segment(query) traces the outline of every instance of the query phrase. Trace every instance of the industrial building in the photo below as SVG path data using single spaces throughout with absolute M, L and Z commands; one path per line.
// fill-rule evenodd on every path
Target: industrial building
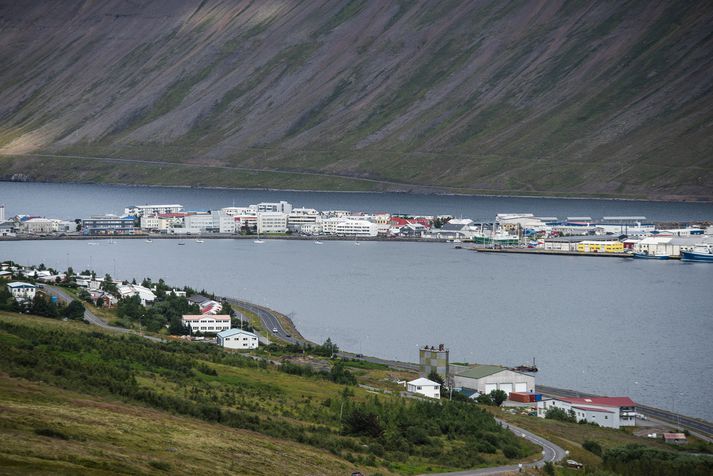
M 583 421 L 605 427 L 618 429 L 622 426 L 635 426 L 636 418 L 636 403 L 627 397 L 588 397 L 576 398 L 561 397 L 543 399 L 537 403 L 537 416 L 545 418 L 547 411 L 552 408 L 559 408 L 568 413 L 572 412 L 578 421 Z
M 464 370 L 458 371 L 453 377 L 453 381 L 454 387 L 470 389 L 474 390 L 481 394 L 488 394 L 495 390 L 502 390 L 508 395 L 512 392 L 534 392 L 535 388 L 535 377 L 531 375 L 511 370 L 505 367 L 494 365 L 473 365 Z

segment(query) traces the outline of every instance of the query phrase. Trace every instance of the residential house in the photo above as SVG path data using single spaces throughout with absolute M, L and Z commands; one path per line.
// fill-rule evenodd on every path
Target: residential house
M 104 291 L 98 290 L 91 290 L 89 292 L 92 302 L 95 306 L 102 307 L 113 307 L 118 304 L 118 299 L 114 296 Z
M 473 365 L 464 370 L 456 371 L 454 377 L 454 387 L 466 388 L 475 390 L 482 394 L 489 394 L 495 390 L 502 390 L 508 395 L 512 392 L 534 392 L 535 388 L 535 377 L 528 374 L 511 370 L 505 367 L 494 365 Z
M 22 282 L 11 282 L 6 285 L 9 291 L 17 302 L 29 301 L 33 300 L 36 294 L 37 287 L 33 284 Z
M 182 322 L 184 326 L 189 326 L 192 333 L 200 332 L 203 333 L 218 333 L 222 331 L 229 330 L 231 327 L 231 317 L 228 315 L 182 315 Z
M 235 328 L 222 331 L 217 334 L 217 344 L 225 348 L 234 349 L 254 349 L 258 347 L 258 337 L 253 333 L 240 329 Z
M 670 444 L 687 444 L 687 438 L 684 433 L 664 433 L 663 436 L 664 442 Z
M 543 419 L 546 415 L 547 411 L 552 408 L 559 408 L 568 413 L 573 412 L 577 420 L 596 424 L 600 426 L 617 429 L 623 426 L 635 426 L 636 412 L 636 403 L 627 397 L 560 397 L 556 398 L 548 398 L 537 402 L 537 415 Z
M 440 389 L 441 385 L 438 383 L 430 380 L 426 378 L 420 378 L 407 382 L 407 391 L 413 393 L 423 395 L 429 398 L 440 399 Z

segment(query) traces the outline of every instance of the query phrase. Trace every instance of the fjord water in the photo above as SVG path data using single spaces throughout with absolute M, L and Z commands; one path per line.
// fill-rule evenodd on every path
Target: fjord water
M 115 213 L 120 215 L 128 205 L 180 203 L 190 210 L 213 210 L 232 205 L 242 206 L 263 201 L 287 200 L 294 205 L 325 210 L 342 210 L 420 214 L 426 215 L 445 214 L 477 220 L 492 220 L 496 213 L 533 213 L 537 216 L 555 216 L 561 218 L 569 216 L 589 216 L 596 219 L 605 216 L 646 216 L 649 220 L 668 221 L 713 220 L 713 203 L 658 202 L 622 200 L 567 199 L 555 198 L 426 195 L 399 193 L 307 192 L 293 191 L 239 190 L 162 187 L 137 187 L 102 185 L 0 182 L 0 204 L 6 204 L 6 215 L 27 214 L 68 219 L 85 218 L 93 214 Z
M 305 337 L 320 342 L 330 336 L 346 350 L 416 362 L 418 345 L 444 343 L 452 350 L 451 360 L 516 365 L 536 357 L 540 370 L 538 383 L 611 395 L 626 394 L 641 402 L 713 420 L 713 408 L 708 397 L 713 391 L 711 344 L 713 337 L 713 265 L 626 259 L 481 254 L 435 243 L 327 242 L 318 247 L 309 241 L 268 240 L 260 246 L 249 240 L 214 240 L 177 246 L 175 240 L 118 240 L 113 244 L 102 240 L 95 247 L 79 241 L 0 242 L 0 259 L 80 270 L 89 268 L 124 279 L 163 278 L 174 285 L 188 285 L 254 301 L 291 315 Z M 350 209 L 442 213 L 487 218 L 498 212 L 526 211 L 557 216 L 643 215 L 662 220 L 713 219 L 711 204 L 678 204 L 642 202 L 418 196 L 395 194 L 338 194 L 200 190 L 0 183 L 0 203 L 6 203 L 8 215 L 23 212 L 70 218 L 108 211 L 120 212 L 126 205 L 137 203 L 180 203 L 190 208 L 215 208 L 225 205 L 284 199 L 306 206 L 324 209 Z

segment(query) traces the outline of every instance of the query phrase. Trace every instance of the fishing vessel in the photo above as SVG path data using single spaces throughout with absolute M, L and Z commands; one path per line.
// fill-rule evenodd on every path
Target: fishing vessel
M 709 244 L 705 244 L 701 245 L 696 245 L 693 250 L 689 251 L 681 251 L 681 261 L 704 262 L 709 262 L 713 263 L 713 245 Z
M 662 260 L 666 260 L 670 259 L 670 257 L 666 255 L 659 255 L 649 254 L 648 252 L 644 251 L 645 252 L 635 253 L 633 254 L 633 258 L 638 259 L 647 259 Z

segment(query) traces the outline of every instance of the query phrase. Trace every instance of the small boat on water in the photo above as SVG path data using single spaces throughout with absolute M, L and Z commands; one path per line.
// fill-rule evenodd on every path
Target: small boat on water
M 313 243 L 317 245 L 321 245 L 324 243 L 318 240 Z
M 204 243 L 204 240 L 200 239 L 196 239 L 195 242 L 198 243 Z
M 533 373 L 538 372 L 538 367 L 537 367 L 535 362 L 535 358 L 533 356 L 532 366 L 528 363 L 515 367 L 511 368 L 511 370 L 519 372 Z
M 152 239 L 146 239 L 145 242 L 148 243 L 152 243 Z
M 693 250 L 689 251 L 681 251 L 681 261 L 702 262 L 709 262 L 713 263 L 713 245 L 709 244 L 695 246 Z
M 95 242 L 88 242 L 88 245 L 95 246 L 99 244 Z
M 257 239 L 253 241 L 255 242 L 253 243 L 260 244 L 264 243 L 264 240 L 261 239 Z
M 646 252 L 641 252 L 643 253 L 635 253 L 633 254 L 633 258 L 638 259 L 647 259 L 662 260 L 666 260 L 670 259 L 670 257 L 666 255 L 656 255 L 650 254 Z
M 179 245 L 185 245 L 185 242 L 182 242 L 182 241 L 177 244 Z

